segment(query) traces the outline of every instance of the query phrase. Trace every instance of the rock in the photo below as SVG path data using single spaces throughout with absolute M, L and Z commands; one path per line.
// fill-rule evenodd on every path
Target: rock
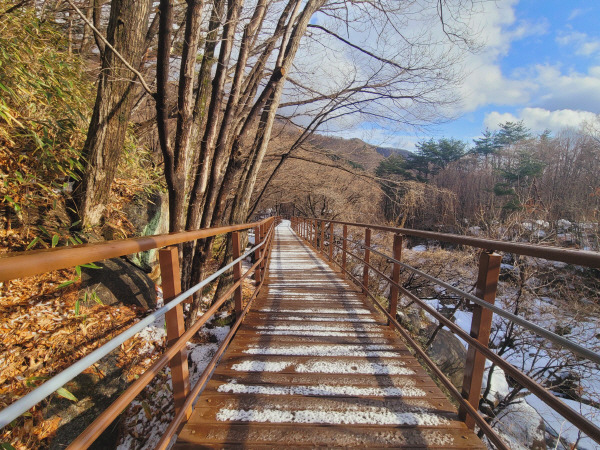
M 73 439 L 84 431 L 90 423 L 112 403 L 129 385 L 122 375 L 122 369 L 118 367 L 118 351 L 114 351 L 97 363 L 95 372 L 90 368 L 65 385 L 65 388 L 77 398 L 78 402 L 55 396 L 42 411 L 45 418 L 60 417 L 60 422 L 56 434 L 49 446 L 50 450 L 64 449 Z M 115 448 L 118 435 L 113 424 L 106 429 L 90 448 L 97 449 Z M 119 417 L 114 422 L 118 423 Z
M 491 378 L 489 375 L 491 364 L 488 359 L 484 372 L 482 380 L 482 395 L 488 393 L 485 397 L 487 402 L 497 407 L 498 403 L 508 395 L 510 390 L 507 382 L 505 373 L 499 366 L 493 366 Z M 492 381 L 488 392 L 487 388 L 488 381 Z
M 155 193 L 148 196 L 144 194 L 136 197 L 132 202 L 128 203 L 124 206 L 123 211 L 136 230 L 137 236 L 146 236 L 167 233 L 169 229 L 168 216 L 169 218 L 168 201 L 168 195 L 161 193 Z M 128 258 L 131 262 L 141 268 L 148 273 L 155 272 L 158 266 L 158 251 L 154 249 L 148 251 L 129 255 Z
M 521 223 L 522 228 L 529 231 L 532 231 L 534 228 L 533 224 L 530 222 L 525 222 Z
M 463 384 L 464 364 L 465 364 L 467 352 L 461 341 L 457 338 L 449 331 L 441 329 L 432 343 L 427 350 L 428 355 L 457 388 L 461 389 Z M 431 336 L 436 326 L 432 324 L 427 330 L 427 336 Z
M 120 304 L 135 305 L 148 309 L 156 308 L 157 297 L 154 283 L 144 271 L 136 267 L 124 259 L 115 258 L 95 263 L 100 269 L 82 267 L 82 294 L 87 293 L 88 297 L 94 292 L 104 305 Z M 93 300 L 89 299 L 87 304 L 92 304 Z
M 469 227 L 467 231 L 468 231 L 469 234 L 476 236 L 480 236 L 482 232 L 482 231 L 481 227 L 477 226 L 472 226 L 474 227 Z
M 547 447 L 545 437 L 545 422 L 535 409 L 524 400 L 520 399 L 508 405 L 500 411 L 492 423 L 492 427 L 503 436 L 510 449 L 525 448 L 535 450 L 545 450 Z

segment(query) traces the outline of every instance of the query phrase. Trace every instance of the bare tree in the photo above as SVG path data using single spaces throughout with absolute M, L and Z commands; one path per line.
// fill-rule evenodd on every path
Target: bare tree
M 102 41 L 102 68 L 99 79 L 96 102 L 82 153 L 86 163 L 86 169 L 75 192 L 77 199 L 83 226 L 88 227 L 99 224 L 110 197 L 111 188 L 122 153 L 134 98 L 137 90 L 136 75 L 131 73 L 130 66 L 139 67 L 146 48 L 145 44 L 148 27 L 148 17 L 151 1 L 113 0 L 111 4 L 111 14 L 107 31 L 107 39 L 110 45 L 105 48 Z

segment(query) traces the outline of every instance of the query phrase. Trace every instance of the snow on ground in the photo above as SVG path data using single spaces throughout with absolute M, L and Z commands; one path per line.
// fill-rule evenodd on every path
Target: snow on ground
M 510 391 L 509 388 L 504 371 L 499 367 L 495 366 L 492 371 L 491 384 L 487 398 L 494 403 L 498 403 L 502 399 L 508 395 Z M 486 368 L 484 372 L 482 386 L 482 392 L 486 391 L 491 364 L 490 360 L 486 360 Z
M 546 367 L 554 367 L 566 358 L 570 358 L 571 366 L 569 370 L 581 378 L 579 382 L 584 397 L 596 400 L 600 394 L 600 369 L 590 364 L 577 363 L 569 351 L 561 349 L 523 329 L 523 331 L 517 334 L 517 348 L 507 352 L 503 357 L 518 368 L 524 368 L 526 372 L 536 373 Z M 551 331 L 556 332 L 587 348 L 594 349 L 600 348 L 600 319 L 576 311 L 566 311 L 560 308 L 557 300 L 546 295 L 527 300 L 526 306 L 521 308 L 519 315 Z M 579 439 L 578 430 L 533 395 L 530 395 L 516 405 L 509 405 L 510 416 L 505 415 L 501 422 L 505 424 L 496 426 L 506 437 L 514 431 L 519 437 L 511 440 L 511 447 L 517 448 L 520 437 L 533 435 L 534 431 L 523 421 L 512 419 L 524 414 L 528 406 L 533 407 L 531 417 L 540 415 L 546 422 L 551 434 L 558 435 L 572 443 Z M 492 380 L 492 396 L 496 402 L 509 391 L 505 373 L 496 367 Z M 600 423 L 600 410 L 573 400 L 564 400 L 574 409 L 596 423 Z M 516 291 L 507 284 L 501 284 L 500 294 L 496 301 L 496 305 L 509 310 L 513 308 L 511 301 L 516 295 Z M 458 310 L 455 314 L 453 320 L 460 328 L 469 333 L 471 328 L 472 312 Z M 532 258 L 530 263 L 537 266 L 552 268 L 562 268 L 564 264 L 545 260 Z M 502 331 L 506 329 L 508 321 L 494 314 L 493 329 Z M 578 448 L 585 449 L 600 448 L 590 439 L 584 436 L 578 443 Z M 438 299 L 425 299 L 428 305 L 441 312 L 447 307 Z M 497 346 L 505 336 L 502 332 L 493 333 L 492 338 Z M 501 270 L 518 273 L 518 268 L 507 264 L 502 264 Z M 530 277 L 528 286 L 535 287 L 541 281 Z M 437 294 L 443 295 L 444 289 L 434 289 Z M 456 336 L 466 348 L 468 343 Z M 485 389 L 487 378 L 487 368 L 483 388 Z M 425 313 L 429 319 L 436 322 L 430 315 Z
M 559 436 L 564 439 L 572 443 L 577 442 L 577 449 L 586 450 L 598 449 L 600 447 L 593 440 L 582 433 L 573 425 L 568 422 L 552 409 L 533 395 L 526 396 L 527 403 L 533 407 L 543 418 L 549 431 L 555 436 Z M 560 399 L 565 403 L 576 411 L 588 418 L 597 425 L 600 424 L 600 410 L 591 406 L 580 403 L 576 401 L 565 399 Z
M 541 422 L 541 418 L 533 407 L 521 399 L 507 406 L 500 414 L 492 424 L 493 427 L 500 435 L 512 450 L 524 450 L 531 448 L 531 444 L 535 442 L 539 445 L 545 442 L 544 431 L 540 428 Z
M 174 417 L 172 387 L 170 370 L 167 366 L 162 373 L 158 375 L 130 405 L 124 414 L 124 428 L 129 432 L 120 439 L 117 450 L 141 449 L 154 449 Z M 187 347 L 190 378 L 190 382 L 192 386 L 196 383 L 216 352 L 218 347 L 230 330 L 230 327 L 219 327 L 209 328 L 205 326 L 198 334 L 209 336 L 217 343 L 204 343 L 200 344 L 188 343 Z M 147 344 L 146 348 L 159 348 L 163 341 L 166 337 L 166 332 L 164 328 L 164 317 L 138 334 L 141 338 L 146 340 Z

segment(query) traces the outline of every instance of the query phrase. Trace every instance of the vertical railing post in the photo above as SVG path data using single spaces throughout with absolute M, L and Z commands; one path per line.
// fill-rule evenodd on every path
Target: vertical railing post
M 269 272 L 269 263 L 273 246 L 273 244 L 275 236 L 275 231 L 273 227 L 273 231 L 267 243 L 267 247 L 264 264 L 265 268 L 264 271 L 265 277 L 268 276 Z M 266 231 L 268 233 L 269 229 L 272 224 L 270 224 Z
M 368 290 L 369 276 L 369 269 L 368 264 L 370 261 L 370 252 L 369 248 L 371 244 L 371 229 L 367 228 L 365 230 L 365 244 L 364 261 L 365 261 L 363 269 L 363 293 L 366 294 Z
M 255 242 L 254 245 L 258 245 L 261 241 L 260 230 L 260 226 L 256 226 L 254 229 Z M 258 264 L 255 269 L 254 276 L 255 281 L 258 285 L 259 282 L 260 284 L 261 276 L 260 264 Z M 255 262 L 259 260 L 261 256 L 261 252 L 262 248 L 259 248 L 259 249 L 255 251 Z
M 239 258 L 242 255 L 241 250 L 240 233 L 236 231 L 231 233 L 232 243 L 232 255 L 234 260 Z M 234 292 L 234 299 L 236 318 L 240 318 L 242 311 L 242 285 L 240 284 Z M 241 261 L 234 265 L 233 270 L 234 283 L 238 282 L 241 278 L 242 274 L 242 265 Z
M 463 382 L 462 395 L 476 410 L 478 410 L 486 358 L 482 353 L 478 352 L 474 346 L 469 345 L 467 353 Z M 476 296 L 491 304 L 495 303 L 500 267 L 502 256 L 484 251 L 480 254 L 478 279 L 476 286 Z M 487 347 L 489 343 L 493 312 L 478 305 L 473 305 L 473 312 L 470 335 Z M 475 424 L 474 420 L 462 406 L 459 410 L 459 416 L 469 428 L 473 429 Z
M 267 256 L 265 260 L 265 273 L 267 277 L 269 273 L 269 263 L 272 251 L 274 239 L 275 239 L 275 225 L 276 224 L 272 223 L 267 227 L 267 231 L 268 233 L 270 227 L 273 226 L 272 234 L 268 243 L 268 252 Z
M 323 221 L 321 223 L 320 221 L 321 234 L 320 251 L 323 255 L 324 251 L 324 235 L 325 222 Z
M 343 225 L 343 230 L 342 251 L 342 274 L 343 278 L 346 278 L 347 252 L 347 244 L 348 230 L 347 225 Z
M 181 281 L 179 265 L 179 252 L 176 246 L 165 248 L 159 250 L 159 261 L 161 273 L 163 295 L 166 304 L 181 292 Z M 182 407 L 190 390 L 189 381 L 189 372 L 186 347 L 176 354 L 170 361 L 171 375 L 172 379 L 175 413 L 177 414 Z M 167 335 L 167 346 L 173 345 L 185 331 L 183 311 L 183 304 L 181 303 L 165 314 L 165 318 Z M 186 413 L 187 419 L 191 414 L 191 407 Z
M 263 259 L 261 263 L 260 264 L 261 270 L 260 275 L 261 273 L 261 277 L 260 280 L 262 281 L 265 277 L 265 269 L 266 263 L 265 265 L 266 253 L 266 246 L 262 246 L 264 247 L 261 247 L 261 257 L 263 257 Z M 261 232 L 261 242 L 263 242 L 266 236 L 267 229 L 265 223 L 260 224 Z
M 317 250 L 317 246 L 318 226 L 316 218 L 315 220 L 313 220 L 313 247 L 316 251 Z
M 328 243 L 329 241 L 329 261 L 333 261 L 333 256 L 334 232 L 333 224 L 334 223 L 330 222 L 329 227 L 329 238 Z
M 390 304 L 390 314 L 395 320 L 397 313 L 397 306 L 398 302 L 399 290 L 397 286 L 399 283 L 400 268 L 400 264 L 393 262 L 392 271 L 392 280 L 395 284 L 391 285 L 389 302 Z M 398 261 L 402 260 L 401 259 L 403 237 L 399 234 L 395 234 L 393 242 L 393 258 Z M 389 325 L 389 319 L 388 322 Z

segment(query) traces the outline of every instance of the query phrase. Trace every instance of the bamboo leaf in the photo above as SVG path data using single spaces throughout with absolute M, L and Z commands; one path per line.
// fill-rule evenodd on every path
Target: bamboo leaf
M 96 292 L 92 292 L 91 296 L 94 301 L 98 304 L 102 306 L 104 306 L 104 304 L 103 303 L 99 297 Z
M 56 392 L 58 395 L 72 401 L 77 402 L 78 400 L 75 396 L 66 389 L 64 387 L 60 387 Z
M 35 237 L 27 247 L 26 250 L 28 250 L 32 248 L 40 239 L 39 235 L 38 237 Z

